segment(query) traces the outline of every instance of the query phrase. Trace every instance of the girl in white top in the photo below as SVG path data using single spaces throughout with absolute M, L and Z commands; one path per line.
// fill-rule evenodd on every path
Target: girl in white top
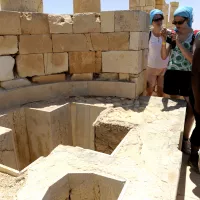
M 167 67 L 169 60 L 169 58 L 168 58 L 164 60 L 161 58 L 161 53 L 162 39 L 160 33 L 162 27 L 164 16 L 163 18 L 163 13 L 161 10 L 155 9 L 150 12 L 150 23 L 153 27 L 149 35 L 149 52 L 148 59 L 147 78 L 147 96 L 151 96 L 157 84 L 157 95 L 160 97 L 164 96 L 163 95 L 163 83 L 165 71 Z

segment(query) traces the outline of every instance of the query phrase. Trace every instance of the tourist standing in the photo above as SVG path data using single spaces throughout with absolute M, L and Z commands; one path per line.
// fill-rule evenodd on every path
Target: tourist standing
M 195 118 L 196 124 L 195 129 L 194 129 L 190 140 L 191 142 L 191 154 L 189 160 L 189 164 L 193 170 L 194 169 L 196 172 L 200 173 L 200 170 L 198 166 L 199 158 L 198 152 L 200 149 L 200 33 L 199 33 L 196 38 L 195 44 L 196 48 L 194 52 L 192 68 L 192 92 L 190 96 L 190 100 L 193 110 Z
M 161 58 L 160 51 L 162 44 L 163 40 L 160 33 L 162 28 L 164 18 L 163 13 L 161 10 L 155 9 L 150 12 L 150 23 L 152 26 L 149 36 L 149 53 L 148 58 L 147 79 L 147 96 L 151 96 L 156 86 L 157 86 L 157 95 L 160 97 L 164 96 L 163 95 L 163 83 L 165 71 L 169 60 L 167 56 L 164 60 Z
M 184 153 L 189 154 L 191 153 L 191 145 L 189 139 L 191 130 L 194 120 L 193 110 L 189 101 L 189 95 L 191 91 L 191 74 L 193 54 L 192 50 L 194 41 L 194 33 L 192 28 L 193 18 L 193 9 L 190 7 L 179 7 L 174 14 L 174 19 L 173 23 L 176 27 L 175 32 L 171 37 L 171 42 L 169 37 L 167 37 L 167 30 L 165 29 L 162 30 L 161 33 L 163 40 L 161 51 L 161 57 L 165 60 L 170 54 L 170 58 L 164 78 L 164 93 L 174 96 L 183 96 L 187 103 L 185 122 L 184 129 L 182 150 Z M 165 45 L 167 40 L 171 45 L 168 47 Z

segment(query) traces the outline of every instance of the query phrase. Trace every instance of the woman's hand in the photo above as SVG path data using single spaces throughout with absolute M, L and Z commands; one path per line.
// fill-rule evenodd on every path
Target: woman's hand
M 179 41 L 179 37 L 178 34 L 174 33 L 172 35 L 172 41 L 175 42 L 178 47 L 180 47 L 182 44 L 180 40 Z
M 167 35 L 167 29 L 165 28 L 163 28 L 160 33 L 163 41 L 166 41 Z

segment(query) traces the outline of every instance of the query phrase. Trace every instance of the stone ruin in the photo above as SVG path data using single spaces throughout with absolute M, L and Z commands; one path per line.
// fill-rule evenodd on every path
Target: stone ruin
M 113 11 L 100 12 L 100 1 L 82 1 L 74 0 L 74 15 L 51 15 L 42 13 L 43 5 L 41 0 L 29 1 L 1 1 L 0 16 L 0 86 L 0 200 L 115 200 L 120 199 L 127 200 L 131 199 L 144 200 L 149 199 L 176 200 L 182 157 L 182 153 L 178 150 L 184 120 L 185 104 L 181 101 L 175 102 L 167 99 L 142 97 L 146 84 L 146 73 L 148 46 L 149 15 L 145 12 L 139 10 Z

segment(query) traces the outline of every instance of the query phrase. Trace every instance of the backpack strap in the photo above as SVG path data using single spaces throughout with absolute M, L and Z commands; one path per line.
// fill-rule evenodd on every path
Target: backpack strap
M 189 44 L 192 46 L 193 46 L 196 36 L 196 34 L 193 34 L 191 43 Z
M 149 35 L 149 42 L 151 37 L 152 32 L 150 30 Z

